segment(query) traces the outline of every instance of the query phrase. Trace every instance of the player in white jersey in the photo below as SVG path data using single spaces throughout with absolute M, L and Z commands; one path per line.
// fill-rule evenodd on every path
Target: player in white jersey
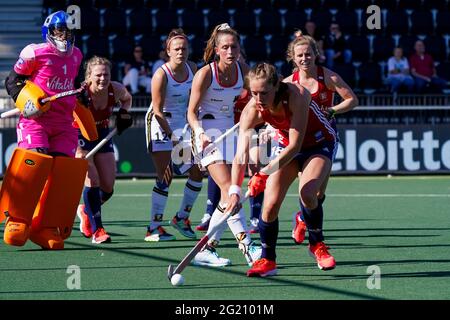
M 211 218 L 209 229 L 215 227 L 223 214 L 228 202 L 228 191 L 231 181 L 231 164 L 234 157 L 234 139 L 226 139 L 220 144 L 205 154 L 202 152 L 208 144 L 234 125 L 234 115 L 233 111 L 234 103 L 240 95 L 244 84 L 243 77 L 248 71 L 248 65 L 242 65 L 237 61 L 240 54 L 240 35 L 225 23 L 215 27 L 207 43 L 203 60 L 207 63 L 194 77 L 188 111 L 188 120 L 193 131 L 194 143 L 194 152 L 202 155 L 201 166 L 207 169 L 209 173 L 221 190 L 221 199 Z M 244 212 L 242 210 L 227 219 L 228 225 L 239 243 L 239 247 L 243 252 L 249 264 L 254 260 L 258 259 L 261 251 L 252 241 L 246 229 L 246 221 Z M 226 226 L 226 224 L 210 237 L 208 242 L 193 260 L 194 264 L 213 266 L 225 266 L 231 263 L 229 259 L 220 258 L 215 249 Z
M 146 115 L 146 139 L 148 151 L 150 153 L 157 172 L 156 184 L 152 191 L 151 219 L 144 241 L 162 241 L 175 240 L 174 236 L 168 233 L 161 225 L 168 197 L 168 191 L 173 177 L 172 156 L 172 150 L 177 143 L 186 123 L 186 114 L 191 86 L 196 68 L 195 64 L 187 61 L 189 51 L 188 40 L 182 29 L 174 29 L 169 34 L 166 41 L 166 52 L 169 60 L 156 71 L 152 79 L 152 102 Z M 171 225 L 179 231 L 183 236 L 196 239 L 196 235 L 191 227 L 189 217 L 191 209 L 201 190 L 202 184 L 202 174 L 197 166 L 193 166 L 189 173 L 189 178 L 186 183 L 183 199 L 177 212 L 171 221 Z

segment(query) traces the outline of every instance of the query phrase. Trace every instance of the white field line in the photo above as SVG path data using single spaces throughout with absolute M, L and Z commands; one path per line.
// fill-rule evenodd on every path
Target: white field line
M 327 192 L 327 197 L 350 198 L 395 198 L 399 197 L 404 198 L 412 198 L 416 197 L 425 198 L 450 198 L 450 194 L 328 194 Z M 150 197 L 150 194 L 140 193 L 133 194 L 114 194 L 114 197 Z M 183 197 L 183 194 L 175 194 L 169 193 L 169 197 Z M 291 194 L 286 194 L 286 197 L 298 197 L 298 194 Z M 200 194 L 199 197 L 206 197 L 206 194 Z

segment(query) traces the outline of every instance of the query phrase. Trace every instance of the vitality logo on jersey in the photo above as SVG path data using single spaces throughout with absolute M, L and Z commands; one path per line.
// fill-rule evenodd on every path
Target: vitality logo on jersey
M 50 79 L 47 82 L 47 88 L 53 91 L 65 91 L 72 90 L 74 87 L 74 81 L 73 79 L 69 79 L 67 78 L 63 80 L 59 77 L 58 76 L 54 76 L 54 77 Z

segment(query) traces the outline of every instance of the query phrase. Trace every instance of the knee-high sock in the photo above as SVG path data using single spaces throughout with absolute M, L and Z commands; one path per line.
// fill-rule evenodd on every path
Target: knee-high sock
M 264 198 L 264 192 L 261 193 L 255 197 L 251 196 L 249 197 L 250 209 L 250 218 L 253 219 L 255 218 L 258 219 L 260 218 L 261 211 Z
M 227 219 L 227 223 L 230 229 L 238 242 L 245 245 L 249 245 L 251 242 L 251 237 L 246 228 L 246 219 L 244 211 L 242 207 L 241 210 L 237 213 L 231 216 Z
M 85 205 L 85 211 L 89 218 L 91 225 L 92 231 L 95 232 L 99 228 L 103 227 L 101 219 L 101 204 L 100 187 L 85 187 L 83 191 L 83 198 Z
M 318 199 L 319 204 L 322 205 L 323 205 L 324 202 L 326 198 L 326 197 L 325 193 L 322 198 Z M 305 221 L 303 214 L 303 211 L 301 211 L 300 217 L 302 221 Z M 301 200 L 300 202 L 300 207 L 302 207 Z
M 262 247 L 262 251 L 261 258 L 265 258 L 269 260 L 276 261 L 276 248 L 277 240 L 279 229 L 279 222 L 278 218 L 272 222 L 268 223 L 263 221 L 263 219 L 259 219 L 258 226 L 260 233 L 261 243 Z
M 305 208 L 301 202 L 301 208 L 303 215 L 304 220 L 306 224 L 308 231 L 308 235 L 309 243 L 313 245 L 324 240 L 322 229 L 323 223 L 323 209 L 322 204 L 319 200 L 318 206 L 316 208 L 312 209 Z
M 211 176 L 208 176 L 208 193 L 207 200 L 206 213 L 212 215 L 219 203 L 221 196 L 221 191 L 219 187 L 212 178 Z
M 162 222 L 164 211 L 167 203 L 168 195 L 168 191 L 169 189 L 167 184 L 163 182 L 157 180 L 152 192 L 151 220 L 149 227 L 152 230 L 160 226 Z
M 114 190 L 110 191 L 112 192 L 107 192 L 101 189 L 100 190 L 101 203 L 102 205 L 111 198 L 114 192 Z
M 212 228 L 217 225 L 223 214 L 225 209 L 225 206 L 219 203 L 216 209 L 212 215 L 211 218 L 209 225 L 208 231 Z M 221 237 L 227 226 L 227 224 L 223 223 L 217 230 L 217 231 L 210 236 L 210 240 L 207 242 L 211 244 L 217 243 L 220 241 Z M 212 245 L 215 246 L 217 245 Z
M 183 199 L 180 205 L 180 207 L 177 213 L 178 218 L 183 219 L 188 218 L 190 214 L 192 208 L 201 190 L 202 186 L 202 182 L 197 182 L 190 179 L 188 179 L 185 186 L 184 191 Z

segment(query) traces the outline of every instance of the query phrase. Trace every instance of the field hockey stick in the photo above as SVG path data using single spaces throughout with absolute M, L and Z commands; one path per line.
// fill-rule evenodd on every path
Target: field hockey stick
M 172 264 L 168 266 L 168 271 L 167 275 L 169 280 L 169 282 L 174 274 L 180 274 L 190 263 L 197 253 L 199 253 L 204 246 L 208 241 L 211 236 L 220 228 L 223 223 L 225 223 L 230 216 L 231 215 L 238 212 L 228 212 L 223 214 L 217 224 L 207 231 L 207 232 L 197 243 L 191 250 L 181 261 L 175 268 Z M 241 200 L 241 204 L 248 200 L 249 195 L 249 191 L 248 190 Z
M 117 128 L 114 128 L 111 132 L 94 147 L 90 152 L 86 154 L 85 159 L 87 159 L 87 160 L 94 156 L 117 132 Z
M 45 103 L 54 101 L 58 99 L 70 96 L 75 95 L 82 92 L 85 88 L 84 87 L 80 87 L 80 88 L 63 92 L 45 98 L 40 100 L 39 103 L 41 104 L 45 104 Z M 2 113 L 1 114 L 1 118 L 5 118 L 17 115 L 21 112 L 19 108 L 15 108 Z

